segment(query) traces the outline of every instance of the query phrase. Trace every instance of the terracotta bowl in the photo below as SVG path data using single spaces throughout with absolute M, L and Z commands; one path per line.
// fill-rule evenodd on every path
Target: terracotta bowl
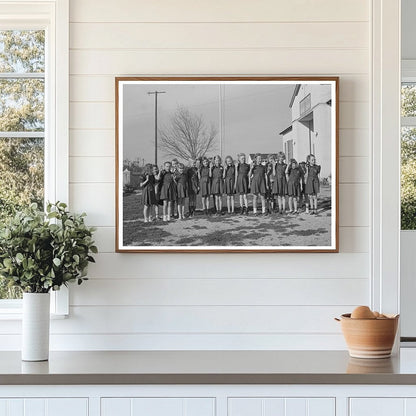
M 352 319 L 350 314 L 343 314 L 340 319 L 342 331 L 348 347 L 350 356 L 356 358 L 365 358 L 369 359 L 380 358 L 386 358 L 390 357 L 398 326 L 399 315 L 392 316 L 387 318 L 377 319 Z

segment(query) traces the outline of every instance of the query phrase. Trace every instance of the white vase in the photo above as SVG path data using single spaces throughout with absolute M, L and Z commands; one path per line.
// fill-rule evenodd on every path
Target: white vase
M 22 333 L 22 361 L 44 361 L 48 360 L 49 354 L 49 340 L 50 318 L 50 293 L 23 293 L 23 310 Z

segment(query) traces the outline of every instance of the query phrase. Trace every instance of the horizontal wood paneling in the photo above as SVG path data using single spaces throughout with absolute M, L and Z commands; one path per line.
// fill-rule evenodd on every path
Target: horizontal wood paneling
M 370 132 L 367 128 L 359 129 L 351 129 L 341 129 L 339 133 L 339 156 L 360 156 L 364 157 L 369 155 L 370 143 Z
M 113 183 L 78 183 L 69 185 L 69 194 L 71 209 L 75 212 L 84 212 L 88 213 L 86 220 L 87 224 L 92 225 L 111 226 L 115 224 L 115 188 Z
M 74 75 L 70 77 L 70 101 L 89 101 L 98 102 L 107 101 L 114 102 L 115 92 L 115 76 L 109 75 Z M 341 77 L 339 85 L 340 89 L 340 101 L 363 101 L 368 102 L 369 96 L 369 88 L 368 77 L 365 75 L 360 75 L 346 74 Z
M 70 50 L 70 74 L 129 75 L 162 75 L 201 74 L 222 75 L 226 74 L 235 75 L 265 75 L 269 74 L 280 75 L 314 75 L 349 74 L 353 73 L 366 74 L 368 69 L 368 51 L 363 49 L 282 49 L 258 50 L 254 48 L 250 50 L 130 50 Z
M 224 334 L 171 334 L 167 333 L 159 334 L 152 333 L 142 334 L 129 333 L 125 334 L 80 334 L 75 332 L 70 334 L 52 334 L 50 338 L 51 350 L 77 351 L 84 350 L 90 351 L 105 350 L 208 350 L 212 349 L 233 350 L 239 349 L 256 350 L 311 350 L 315 349 L 346 350 L 345 341 L 341 333 L 311 333 L 245 334 L 234 334 L 230 333 Z M 0 335 L 0 351 L 17 350 L 21 349 L 21 334 L 9 335 Z
M 281 0 L 210 2 L 179 0 L 175 3 L 121 0 L 71 0 L 70 5 L 70 128 L 70 209 L 88 212 L 87 223 L 98 226 L 96 238 L 100 251 L 90 269 L 91 280 L 71 291 L 70 319 L 52 322 L 51 347 L 58 349 L 271 349 L 346 348 L 339 326 L 332 318 L 369 302 L 371 154 L 370 125 L 370 1 L 348 0 L 285 1 Z M 340 132 L 339 136 L 340 200 L 340 254 L 289 254 L 118 254 L 114 253 L 115 198 L 114 185 L 114 76 L 145 75 L 323 75 L 340 76 Z M 18 346 L 20 324 L 0 326 L 0 350 L 6 333 L 9 344 Z
M 128 0 L 119 0 L 116 4 L 111 0 L 70 0 L 70 22 L 77 22 L 221 22 L 265 22 L 276 21 L 280 22 L 323 21 L 367 21 L 369 17 L 369 4 L 359 0 L 316 0 L 312 1 L 298 0 L 286 1 L 264 0 L 254 3 L 250 0 L 244 0 L 225 2 L 218 0 L 208 2 L 189 0 L 151 2 L 144 0 L 132 2 Z
M 324 253 L 308 254 L 285 253 L 235 254 L 203 254 L 181 255 L 164 253 L 150 254 L 139 254 L 109 253 L 109 254 L 96 254 L 97 263 L 90 265 L 89 273 L 90 277 L 114 279 L 115 278 L 132 278 L 147 277 L 162 278 L 168 275 L 170 279 L 182 278 L 199 279 L 209 279 L 214 276 L 226 278 L 295 278 L 366 278 L 368 274 L 368 255 L 364 253 L 344 253 L 329 255 Z M 304 272 L 303 263 L 308 269 L 308 273 Z M 206 265 L 213 264 L 215 271 Z
M 70 47 L 74 49 L 185 49 L 202 49 L 279 48 L 305 47 L 316 48 L 368 48 L 367 22 L 283 23 L 162 23 L 148 24 L 147 23 L 74 23 L 69 26 L 72 33 Z
M 369 183 L 369 162 L 368 157 L 339 157 L 339 179 L 340 183 Z
M 51 334 L 128 334 L 185 334 L 211 334 L 211 336 L 227 334 L 247 335 L 252 334 L 276 334 L 280 333 L 295 334 L 310 334 L 315 333 L 340 334 L 340 325 L 333 318 L 350 311 L 355 307 L 350 305 L 340 305 L 336 306 L 192 306 L 131 306 L 70 306 L 70 320 L 51 320 Z M 0 330 L 0 334 L 21 334 L 21 322 L 3 321 Z
M 92 306 L 97 305 L 126 305 L 130 306 L 139 305 L 190 305 L 254 305 L 258 306 L 265 305 L 353 305 L 357 303 L 365 303 L 368 295 L 368 284 L 367 279 L 314 279 L 310 278 L 264 279 L 259 278 L 251 279 L 233 279 L 217 278 L 214 269 L 210 279 L 170 279 L 169 277 L 156 279 L 152 278 L 145 278 L 139 274 L 137 279 L 123 279 L 119 277 L 116 285 L 112 279 L 96 279 L 92 278 L 82 287 L 74 287 L 71 293 L 71 305 L 77 306 L 84 305 Z M 313 292 L 315 296 L 309 296 Z
M 115 157 L 115 133 L 113 129 L 104 130 L 97 129 L 93 130 L 70 130 L 70 156 L 74 157 L 78 156 L 85 157 Z
M 74 182 L 107 183 L 105 182 L 115 183 L 115 161 L 113 157 L 104 157 L 70 157 L 70 183 Z
M 365 227 L 370 225 L 369 214 L 370 188 L 368 184 L 341 184 L 339 187 L 339 222 L 340 226 L 360 226 Z

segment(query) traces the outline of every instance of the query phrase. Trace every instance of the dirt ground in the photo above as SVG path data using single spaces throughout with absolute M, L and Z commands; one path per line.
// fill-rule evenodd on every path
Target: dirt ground
M 140 192 L 124 195 L 124 211 L 123 238 L 125 246 L 270 246 L 330 246 L 331 207 L 329 186 L 323 186 L 318 201 L 318 214 L 314 215 L 306 214 L 303 206 L 299 214 L 280 214 L 274 213 L 267 216 L 260 215 L 256 216 L 252 213 L 252 196 L 249 195 L 250 215 L 226 214 L 226 201 L 224 196 L 223 207 L 224 215 L 216 216 L 211 215 L 207 217 L 200 210 L 200 198 L 198 198 L 197 212 L 192 220 L 188 218 L 183 220 L 174 219 L 167 223 L 160 220 L 149 223 L 143 223 L 143 206 Z M 238 196 L 235 196 L 236 211 L 239 212 Z M 160 217 L 162 212 L 160 207 Z

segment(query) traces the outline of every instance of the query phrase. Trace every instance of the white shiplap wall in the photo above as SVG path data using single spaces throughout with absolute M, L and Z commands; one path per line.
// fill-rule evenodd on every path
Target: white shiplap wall
M 96 265 L 90 268 L 90 281 L 71 291 L 69 319 L 52 322 L 52 347 L 59 349 L 127 349 L 250 348 L 261 349 L 344 348 L 344 343 L 333 317 L 351 310 L 356 304 L 369 304 L 370 254 L 370 153 L 369 110 L 371 13 L 369 0 L 270 0 L 194 1 L 70 0 L 70 205 L 73 210 L 87 212 L 89 223 L 98 227 L 97 238 L 100 251 Z M 114 189 L 114 77 L 125 75 L 156 75 L 160 74 L 179 75 L 185 74 L 316 75 L 340 75 L 340 254 L 182 254 L 114 254 L 115 198 Z M 20 326 L 14 325 L 9 332 L 17 334 Z

